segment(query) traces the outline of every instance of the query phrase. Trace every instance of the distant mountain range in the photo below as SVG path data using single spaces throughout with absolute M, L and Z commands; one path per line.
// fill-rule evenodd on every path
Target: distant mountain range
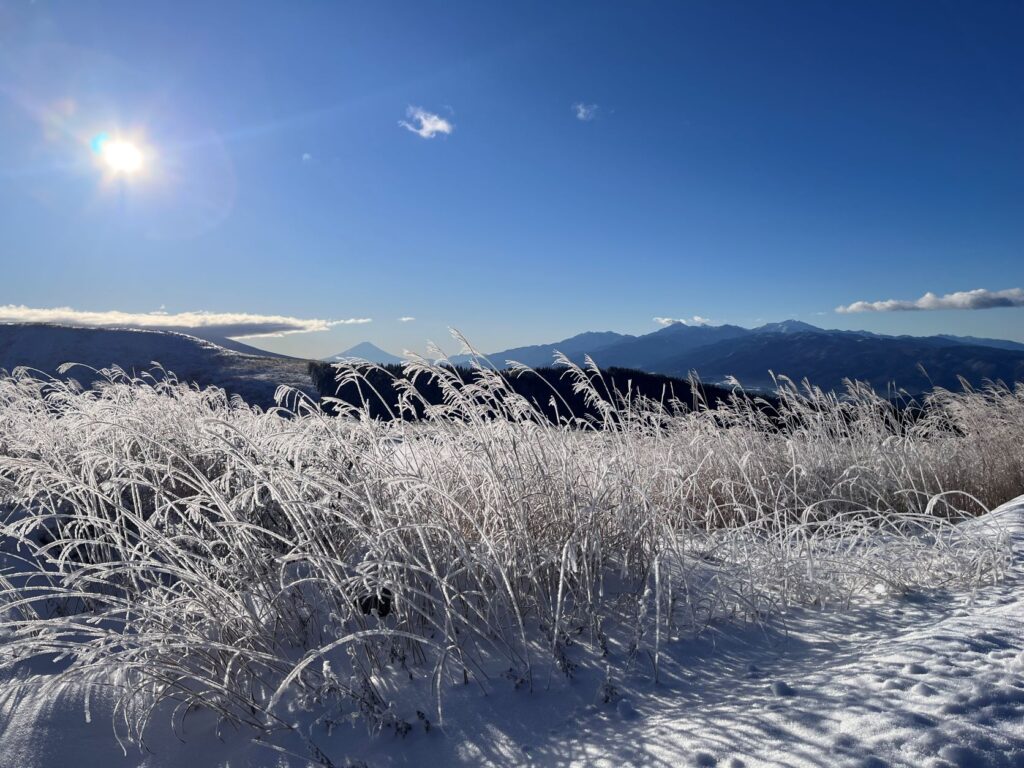
M 695 371 L 705 383 L 721 383 L 733 376 L 749 389 L 771 390 L 775 385 L 771 374 L 784 375 L 798 381 L 806 379 L 825 389 L 841 389 L 845 379 L 859 379 L 884 392 L 894 385 L 915 395 L 936 387 L 959 388 L 961 377 L 976 387 L 987 380 L 1024 381 L 1024 343 L 1007 340 L 947 335 L 922 337 L 881 335 L 865 331 L 826 330 L 798 320 L 786 320 L 750 329 L 732 325 L 690 325 L 675 323 L 648 334 L 637 336 L 608 331 L 586 332 L 552 343 L 511 348 L 486 355 L 493 365 L 502 367 L 512 360 L 535 368 L 553 365 L 557 351 L 580 365 L 588 355 L 602 368 L 617 367 L 683 378 Z M 332 362 L 355 357 L 383 364 L 401 364 L 401 358 L 365 342 L 325 360 Z M 462 354 L 451 359 L 454 364 L 469 364 L 471 357 Z
M 1024 381 L 1024 344 L 1007 340 L 941 335 L 922 337 L 881 335 L 863 331 L 825 330 L 806 323 L 791 320 L 748 329 L 733 325 L 693 326 L 677 323 L 640 336 L 609 332 L 587 332 L 553 343 L 513 348 L 487 355 L 499 367 L 512 360 L 536 368 L 553 365 L 556 350 L 580 364 L 588 354 L 602 369 L 615 367 L 683 378 L 694 372 L 707 384 L 721 384 L 733 376 L 750 390 L 772 390 L 772 372 L 798 381 L 805 378 L 824 389 L 839 389 L 846 378 L 864 381 L 883 392 L 894 385 L 916 395 L 937 386 L 958 388 L 960 376 L 976 387 L 987 380 Z M 0 368 L 10 371 L 17 366 L 28 366 L 52 375 L 63 362 L 76 362 L 99 369 L 116 364 L 132 372 L 147 371 L 155 360 L 184 380 L 221 387 L 258 405 L 270 406 L 278 384 L 290 385 L 314 395 L 316 390 L 310 377 L 309 361 L 265 352 L 229 339 L 216 341 L 173 331 L 85 328 L 43 324 L 0 324 Z M 404 360 L 366 341 L 330 357 L 324 363 L 356 358 L 382 364 L 400 364 Z M 87 368 L 78 367 L 68 374 L 87 384 L 96 378 Z M 468 363 L 469 357 L 453 357 L 452 363 Z
M 772 389 L 772 372 L 800 380 L 805 378 L 826 389 L 842 388 L 844 379 L 856 378 L 884 391 L 893 384 L 914 394 L 939 386 L 957 389 L 961 376 L 975 386 L 987 380 L 1024 381 L 1024 344 L 1014 341 L 944 335 L 924 337 L 880 335 L 864 331 L 826 330 L 800 321 L 790 320 L 749 329 L 733 325 L 697 326 L 675 323 L 643 336 L 588 332 L 549 344 L 513 348 L 487 355 L 496 366 L 511 360 L 535 367 L 551 365 L 557 350 L 579 364 L 588 354 L 601 368 L 615 366 L 671 376 L 687 376 L 692 370 L 708 383 L 722 382 L 732 376 L 751 389 Z M 469 358 L 461 355 L 452 362 L 467 363 Z

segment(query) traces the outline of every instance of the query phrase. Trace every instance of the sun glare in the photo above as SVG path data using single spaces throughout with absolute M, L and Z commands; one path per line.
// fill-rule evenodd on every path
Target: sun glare
M 102 151 L 102 158 L 107 167 L 114 173 L 123 174 L 133 174 L 141 169 L 143 162 L 143 157 L 139 148 L 129 142 L 113 140 L 104 144 Z
M 114 175 L 134 175 L 142 169 L 144 164 L 144 155 L 138 145 L 130 141 L 110 137 L 105 134 L 101 134 L 92 141 L 92 147 L 99 160 L 108 172 Z

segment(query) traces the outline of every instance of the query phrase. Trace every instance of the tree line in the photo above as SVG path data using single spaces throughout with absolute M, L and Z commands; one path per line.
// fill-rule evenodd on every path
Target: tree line
M 506 370 L 499 372 L 508 390 L 524 398 L 551 423 L 563 423 L 566 419 L 599 420 L 608 412 L 596 399 L 617 409 L 641 400 L 658 403 L 670 414 L 702 406 L 715 408 L 730 397 L 730 391 L 720 387 L 691 382 L 685 379 L 613 367 L 601 371 L 600 375 L 587 373 L 592 385 L 587 392 L 576 386 L 577 381 L 566 368 L 545 367 L 521 371 Z M 444 403 L 444 388 L 438 378 L 421 372 L 417 375 L 396 364 L 358 366 L 359 376 L 338 379 L 339 370 L 331 363 L 312 361 L 309 365 L 309 374 L 321 398 L 335 398 L 352 407 L 366 409 L 372 418 L 385 420 L 397 417 L 412 420 L 423 418 L 425 405 L 440 405 Z M 464 386 L 478 383 L 483 375 L 480 371 L 464 366 L 446 366 L 446 371 Z M 399 414 L 399 404 L 403 381 L 409 381 L 413 375 L 419 398 L 408 401 L 410 407 Z M 338 410 L 328 401 L 325 405 L 329 410 Z

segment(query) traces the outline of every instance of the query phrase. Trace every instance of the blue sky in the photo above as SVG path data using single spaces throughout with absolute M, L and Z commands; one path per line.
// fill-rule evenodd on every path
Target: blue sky
M 657 329 L 656 316 L 750 325 L 792 317 L 825 326 L 914 334 L 946 332 L 1024 339 L 1024 308 L 835 313 L 836 306 L 974 290 L 1006 291 L 1024 286 L 1024 10 L 1020 3 L 879 2 L 397 3 L 64 2 L 0 0 L 0 305 L 87 311 L 244 313 L 319 320 L 367 320 L 257 342 L 267 348 L 321 357 L 366 338 L 395 351 L 445 339 L 455 325 L 484 350 L 554 340 L 588 329 L 641 333 Z M 100 133 L 136 144 L 145 158 L 139 173 L 118 176 L 100 163 L 90 143 Z

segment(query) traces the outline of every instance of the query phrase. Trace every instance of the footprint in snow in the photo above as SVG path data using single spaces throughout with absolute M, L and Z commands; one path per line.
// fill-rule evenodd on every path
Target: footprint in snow
M 927 673 L 927 668 L 919 663 L 908 663 L 903 668 L 903 674 L 918 675 Z
M 856 748 L 859 743 L 857 737 L 850 734 L 842 733 L 835 737 L 833 741 L 833 749 L 840 751 L 852 750 Z
M 987 764 L 984 760 L 984 756 L 975 749 L 969 746 L 950 744 L 941 748 L 938 753 L 940 757 L 956 766 L 979 766 Z
M 624 720 L 633 720 L 639 717 L 639 714 L 630 701 L 626 698 L 621 698 L 617 703 L 616 708 L 619 716 Z
M 796 689 L 786 682 L 781 680 L 778 680 L 771 683 L 770 688 L 771 692 L 776 696 L 781 697 L 789 697 L 797 695 Z

